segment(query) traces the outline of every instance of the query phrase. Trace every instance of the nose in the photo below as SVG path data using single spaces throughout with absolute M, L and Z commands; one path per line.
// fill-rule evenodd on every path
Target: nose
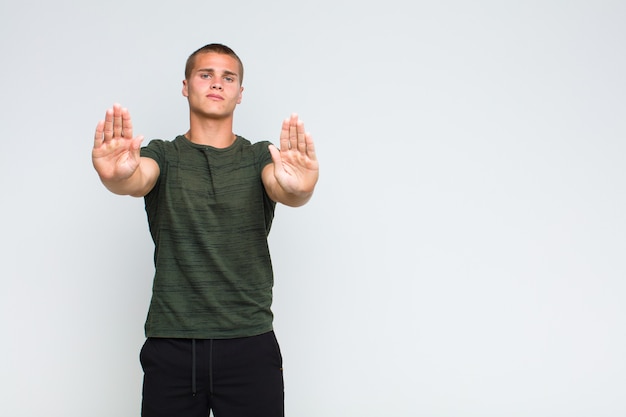
M 216 81 L 211 85 L 211 89 L 215 89 L 221 91 L 223 89 L 222 84 Z

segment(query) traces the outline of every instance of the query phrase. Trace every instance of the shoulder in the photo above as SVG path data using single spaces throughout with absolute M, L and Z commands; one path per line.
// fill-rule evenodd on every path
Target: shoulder
M 266 153 L 269 154 L 268 146 L 272 143 L 270 141 L 264 140 L 253 142 L 241 136 L 237 136 L 239 142 L 241 146 L 258 155 L 262 155 Z
M 141 147 L 140 153 L 142 157 L 148 157 L 154 159 L 158 161 L 162 158 L 168 158 L 169 155 L 175 154 L 178 152 L 177 149 L 180 148 L 181 136 L 179 136 L 172 140 L 153 139 L 146 145 Z
M 164 151 L 166 146 L 171 143 L 171 141 L 167 141 L 160 139 L 153 139 L 146 145 L 142 146 L 140 151 L 142 156 L 148 156 L 143 154 L 145 153 L 149 153 L 160 152 Z
M 266 164 L 268 160 L 271 160 L 271 155 L 268 147 L 272 142 L 264 140 L 253 142 L 241 136 L 237 135 L 237 140 L 241 148 L 247 153 L 252 154 L 255 160 L 262 166 Z
M 166 140 L 155 138 L 156 139 L 151 139 L 149 143 L 141 148 L 142 152 L 144 149 L 153 150 L 161 150 L 166 151 L 178 147 L 181 140 L 181 135 L 171 140 Z

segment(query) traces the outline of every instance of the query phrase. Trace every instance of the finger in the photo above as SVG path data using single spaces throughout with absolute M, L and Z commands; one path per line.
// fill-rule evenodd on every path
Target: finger
M 297 145 L 297 128 L 298 118 L 297 114 L 293 113 L 291 116 L 289 124 L 289 149 L 296 149 Z
M 122 111 L 122 118 L 121 137 L 130 138 L 128 139 L 133 138 L 133 130 L 132 121 L 129 112 L 127 108 L 123 108 Z
M 104 142 L 109 141 L 112 139 L 113 135 L 113 109 L 108 109 L 106 112 L 104 126 Z
M 113 136 L 114 138 L 118 138 L 122 136 L 122 110 L 120 105 L 116 103 L 113 107 Z
M 280 147 L 281 151 L 285 151 L 289 149 L 289 119 L 284 119 L 286 120 L 283 120 L 280 137 Z
M 298 151 L 302 153 L 305 153 L 307 148 L 306 147 L 306 142 L 305 137 L 306 133 L 305 131 L 304 124 L 302 121 L 298 121 L 297 126 L 297 143 Z
M 305 135 L 306 149 L 307 156 L 312 160 L 317 160 L 316 155 L 314 142 L 311 134 L 307 132 Z
M 105 122 L 106 121 L 103 120 L 99 121 L 96 127 L 94 138 L 94 148 L 101 146 L 104 140 L 104 128 Z

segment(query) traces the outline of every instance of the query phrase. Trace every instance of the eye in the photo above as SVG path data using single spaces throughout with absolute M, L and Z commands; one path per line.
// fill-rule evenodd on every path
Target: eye
M 229 76 L 223 78 L 225 79 L 225 80 L 230 83 L 230 82 L 234 82 L 234 78 Z
M 210 78 L 210 74 L 208 73 L 201 73 L 200 76 L 200 78 L 204 79 L 208 79 Z

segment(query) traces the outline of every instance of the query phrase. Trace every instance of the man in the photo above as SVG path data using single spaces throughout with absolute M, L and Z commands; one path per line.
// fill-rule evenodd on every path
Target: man
M 282 358 L 273 330 L 271 309 L 273 277 L 267 239 L 277 202 L 294 207 L 304 205 L 313 195 L 319 171 L 313 140 L 296 114 L 283 121 L 279 149 L 268 142 L 252 143 L 232 132 L 234 110 L 242 99 L 243 64 L 233 50 L 221 44 L 209 44 L 195 51 L 187 61 L 182 92 L 189 101 L 190 130 L 171 141 L 155 140 L 141 148 L 142 136 L 133 137 L 133 128 L 129 111 L 116 103 L 97 125 L 92 156 L 93 164 L 103 183 L 113 193 L 144 198 L 150 231 L 155 244 L 155 273 L 152 298 L 145 326 L 146 340 L 140 356 L 144 374 L 142 417 L 208 416 L 210 409 L 216 417 L 284 416 Z

